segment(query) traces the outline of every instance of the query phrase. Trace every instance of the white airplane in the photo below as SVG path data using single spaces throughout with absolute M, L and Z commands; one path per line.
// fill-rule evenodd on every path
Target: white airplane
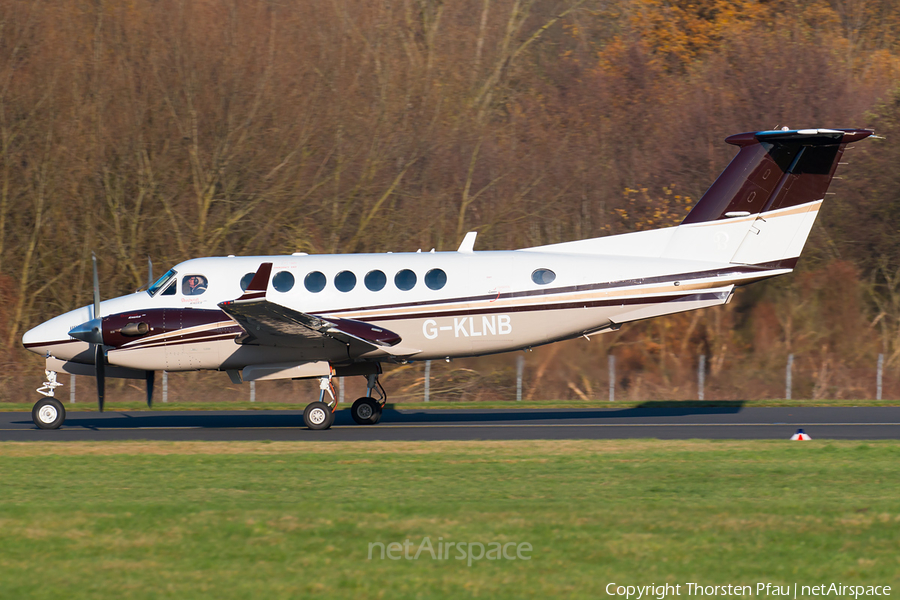
M 517 350 L 617 329 L 624 323 L 727 303 L 738 286 L 791 272 L 805 243 L 846 145 L 874 134 L 867 129 L 806 129 L 753 132 L 731 136 L 725 141 L 740 148 L 736 156 L 679 226 L 508 251 L 474 252 L 475 232 L 468 233 L 456 252 L 268 256 L 196 258 L 178 264 L 145 290 L 101 302 L 94 260 L 94 303 L 45 321 L 22 336 L 25 348 L 46 357 L 46 379 L 31 415 L 38 428 L 57 429 L 65 419 L 65 408 L 54 396 L 59 371 L 97 378 L 99 407 L 103 410 L 105 377 L 146 379 L 148 405 L 152 403 L 154 371 L 222 370 L 235 382 L 280 379 L 320 378 L 320 395 L 304 411 L 305 424 L 312 429 L 328 429 L 334 421 L 333 377 L 366 376 L 368 395 L 353 402 L 351 413 L 357 424 L 377 424 L 387 396 L 378 380 L 382 363 L 476 356 Z

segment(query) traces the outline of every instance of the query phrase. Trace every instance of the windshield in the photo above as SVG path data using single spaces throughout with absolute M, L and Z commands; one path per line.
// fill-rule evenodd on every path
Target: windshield
M 170 269 L 161 277 L 147 290 L 150 296 L 153 296 L 171 280 L 176 276 L 176 272 L 174 269 Z

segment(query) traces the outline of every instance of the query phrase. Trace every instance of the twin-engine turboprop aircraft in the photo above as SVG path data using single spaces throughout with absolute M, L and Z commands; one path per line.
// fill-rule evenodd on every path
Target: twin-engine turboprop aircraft
M 46 396 L 35 404 L 32 418 L 39 428 L 57 429 L 65 419 L 64 407 L 54 396 L 58 371 L 97 377 L 99 405 L 103 410 L 105 376 L 146 379 L 148 405 L 152 402 L 154 371 L 218 370 L 226 372 L 233 382 L 279 379 L 320 378 L 320 398 L 307 406 L 303 418 L 310 429 L 328 429 L 334 420 L 333 377 L 366 376 L 369 393 L 352 404 L 351 415 L 358 424 L 377 424 L 387 396 L 378 380 L 382 363 L 473 356 L 516 350 L 616 329 L 627 322 L 727 303 L 737 286 L 791 272 L 797 261 L 846 146 L 873 134 L 866 129 L 806 129 L 742 133 L 726 139 L 740 151 L 679 226 L 510 251 L 474 252 L 475 232 L 468 233 L 456 252 L 230 257 L 198 258 L 179 263 L 144 291 L 100 302 L 94 264 L 94 303 L 49 320 L 24 334 L 24 347 L 46 357 L 47 382 L 38 391 Z

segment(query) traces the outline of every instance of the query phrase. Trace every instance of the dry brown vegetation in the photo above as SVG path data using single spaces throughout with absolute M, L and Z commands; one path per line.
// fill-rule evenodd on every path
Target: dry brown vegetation
M 900 253 L 895 238 L 900 217 L 897 77 L 900 72 L 900 6 L 893 0 L 770 1 L 594 0 L 311 0 L 304 1 L 160 0 L 155 2 L 3 0 L 0 4 L 0 364 L 4 399 L 20 398 L 39 382 L 40 360 L 23 353 L 20 334 L 41 320 L 90 301 L 90 251 L 98 253 L 104 297 L 131 291 L 145 282 L 147 254 L 162 268 L 194 255 L 454 249 L 467 230 L 479 230 L 479 249 L 505 249 L 675 224 L 730 160 L 734 150 L 721 142 L 730 133 L 775 127 L 873 126 L 888 140 L 866 142 L 850 152 L 796 274 L 786 279 L 747 288 L 727 307 L 634 325 L 600 340 L 571 342 L 528 354 L 528 397 L 605 397 L 607 352 L 618 356 L 620 394 L 633 399 L 695 397 L 697 355 L 708 355 L 708 399 L 781 396 L 785 355 L 797 355 L 795 396 L 853 398 L 873 395 L 875 356 L 887 355 L 886 395 L 900 396 Z M 514 386 L 514 359 L 499 357 L 435 366 L 435 389 L 451 399 L 509 398 Z M 399 397 L 421 394 L 421 365 L 392 375 Z

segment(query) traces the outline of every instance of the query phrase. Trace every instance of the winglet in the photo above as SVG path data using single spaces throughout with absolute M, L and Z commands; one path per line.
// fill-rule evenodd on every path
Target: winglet
M 273 265 L 270 261 L 261 265 L 249 284 L 243 295 L 233 301 L 224 303 L 225 304 L 229 303 L 256 300 L 265 298 L 267 288 Z
M 477 234 L 477 231 L 471 231 L 466 234 L 458 249 L 458 252 L 463 253 L 474 253 L 474 245 Z

